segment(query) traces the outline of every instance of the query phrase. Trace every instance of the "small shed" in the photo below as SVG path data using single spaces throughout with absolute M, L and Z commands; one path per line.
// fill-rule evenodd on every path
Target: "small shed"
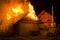
M 54 25 L 52 27 L 52 15 L 47 12 L 44 10 L 39 14 L 38 18 L 39 16 L 39 21 L 40 21 L 44 22 L 39 24 L 40 28 L 44 29 L 42 30 L 44 31 L 41 31 L 42 36 L 43 34 L 47 35 L 47 33 L 54 33 L 56 29 L 56 23 L 53 19 L 53 23 Z
M 47 12 L 44 10 L 39 14 L 38 18 L 39 16 L 39 20 L 41 20 L 46 26 L 47 27 L 51 26 L 52 24 L 52 15 Z M 56 22 L 55 21 L 53 22 L 54 26 L 56 26 Z

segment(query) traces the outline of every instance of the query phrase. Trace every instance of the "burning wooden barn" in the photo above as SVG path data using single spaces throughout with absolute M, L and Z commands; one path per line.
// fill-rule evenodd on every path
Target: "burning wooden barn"
M 19 2 L 19 0 L 9 0 L 9 4 L 7 0 L 7 3 L 3 3 L 1 4 L 1 15 L 0 16 L 1 19 L 0 19 L 0 33 L 3 33 L 2 35 L 4 34 L 5 36 L 7 34 L 9 35 L 12 34 L 15 31 L 17 33 L 16 28 L 17 28 L 17 30 L 19 30 L 18 34 L 19 33 L 19 35 L 26 35 L 26 34 L 29 34 L 29 31 L 32 31 L 32 33 L 31 34 L 33 34 L 33 30 L 37 34 L 37 31 L 39 31 L 39 29 L 38 29 L 38 22 L 37 21 L 38 21 L 38 16 L 36 16 L 34 9 L 30 2 L 27 1 L 27 0 L 24 0 L 22 2 L 21 1 Z M 13 25 L 19 21 L 20 21 L 19 23 L 18 26 L 13 27 Z M 25 22 L 23 23 L 23 21 Z M 4 2 L 6 2 L 4 1 Z M 3 13 L 5 13 L 3 14 Z M 21 21 L 21 20 L 23 20 Z M 15 27 L 17 27 L 15 28 Z M 24 19 L 24 20 L 23 19 Z M 28 20 L 28 21 L 27 21 Z M 14 29 L 15 28 L 15 29 Z

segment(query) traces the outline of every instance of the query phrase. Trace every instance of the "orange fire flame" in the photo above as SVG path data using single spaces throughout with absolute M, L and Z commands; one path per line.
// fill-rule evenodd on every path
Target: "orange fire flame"
M 38 18 L 35 13 L 34 8 L 31 4 L 30 1 L 28 5 L 29 9 L 28 12 L 29 10 L 29 12 L 27 16 L 25 16 L 29 19 L 34 20 L 38 20 Z M 18 5 L 17 7 L 13 8 L 12 9 L 13 14 L 14 12 L 14 16 L 17 16 L 24 13 L 22 6 L 23 5 Z M 7 15 L 8 17 L 7 18 L 8 20 L 12 18 L 11 17 L 8 13 Z
M 33 20 L 38 20 L 38 18 L 35 13 L 34 8 L 31 4 L 31 3 L 28 4 L 29 10 L 29 12 L 27 16 L 26 17 Z

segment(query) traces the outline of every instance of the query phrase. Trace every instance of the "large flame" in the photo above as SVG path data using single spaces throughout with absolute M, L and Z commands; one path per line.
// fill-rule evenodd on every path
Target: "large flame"
M 35 13 L 34 8 L 29 1 L 28 6 L 28 10 L 27 11 L 29 12 L 28 15 L 26 15 L 27 18 L 33 20 L 38 20 L 38 18 Z M 12 9 L 13 14 L 13 18 L 14 18 L 26 12 L 23 10 L 23 8 L 22 4 L 19 5 L 17 5 L 14 7 Z M 7 18 L 8 20 L 12 18 L 11 16 L 12 14 L 10 15 L 11 14 L 7 14 Z
M 21 5 L 17 6 L 16 8 L 12 8 L 12 10 L 15 14 L 15 16 L 17 16 L 23 13 L 24 13 L 24 12 Z
M 34 20 L 38 20 L 38 18 L 35 13 L 34 8 L 31 4 L 30 1 L 28 5 L 29 8 L 29 12 L 27 16 L 25 17 L 29 17 L 27 18 Z

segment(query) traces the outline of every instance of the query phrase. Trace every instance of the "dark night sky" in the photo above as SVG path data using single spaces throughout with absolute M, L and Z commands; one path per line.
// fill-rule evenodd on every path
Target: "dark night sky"
M 41 0 L 30 0 L 30 1 L 34 7 L 35 11 L 36 11 L 37 15 L 43 10 L 47 11 L 47 12 L 51 13 L 51 8 L 52 4 L 53 4 L 51 0 L 47 1 L 49 0 L 43 0 L 45 1 Z

